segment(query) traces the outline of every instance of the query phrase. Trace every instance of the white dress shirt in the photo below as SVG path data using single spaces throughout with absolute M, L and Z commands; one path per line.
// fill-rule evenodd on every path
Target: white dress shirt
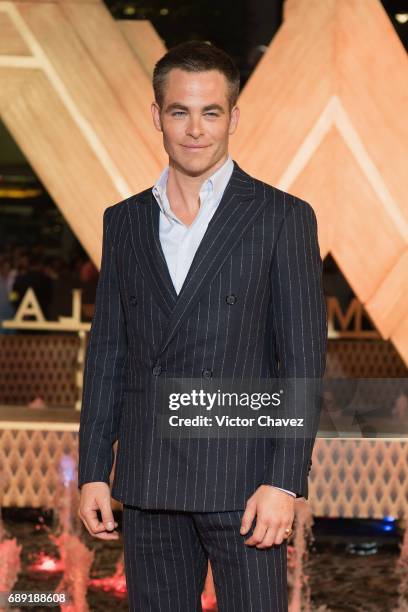
M 166 190 L 169 166 L 165 168 L 152 189 L 154 196 L 160 207 L 159 237 L 171 278 L 177 294 L 179 293 L 183 284 L 197 249 L 206 231 L 208 225 L 220 201 L 234 169 L 234 165 L 230 154 L 225 163 L 203 182 L 199 193 L 200 205 L 197 215 L 189 226 L 180 221 L 171 209 Z M 276 487 L 294 496 L 295 493 Z
M 203 183 L 199 193 L 200 203 L 199 210 L 191 225 L 186 225 L 180 221 L 172 210 L 167 196 L 166 189 L 169 167 L 165 168 L 153 188 L 153 193 L 161 209 L 159 229 L 160 240 L 175 290 L 179 293 L 198 247 L 210 221 L 220 201 L 226 186 L 232 174 L 234 166 L 232 160 L 229 155 L 227 161 L 211 176 Z

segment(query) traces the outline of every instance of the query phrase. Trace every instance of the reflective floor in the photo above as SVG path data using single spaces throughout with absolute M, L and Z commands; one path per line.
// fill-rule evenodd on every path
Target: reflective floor
M 311 589 L 311 610 L 347 612 L 389 612 L 397 608 L 401 577 L 396 570 L 402 533 L 397 523 L 374 521 L 350 521 L 316 519 L 313 529 L 314 542 L 310 548 L 309 558 L 304 571 L 308 575 Z M 52 527 L 52 514 L 31 510 L 2 509 L 3 523 L 8 537 L 15 537 L 22 546 L 22 570 L 13 590 L 36 591 L 53 591 L 60 580 L 61 571 L 58 567 L 58 552 L 47 534 Z M 124 581 L 119 579 L 113 582 L 100 580 L 114 575 L 122 553 L 122 541 L 108 543 L 93 539 L 84 529 L 83 541 L 95 554 L 90 576 L 91 582 L 87 594 L 89 609 L 93 612 L 105 612 L 114 608 L 116 612 L 128 610 Z M 55 608 L 37 606 L 20 609 L 27 610 L 48 611 Z M 121 527 L 121 514 L 117 513 L 116 517 Z

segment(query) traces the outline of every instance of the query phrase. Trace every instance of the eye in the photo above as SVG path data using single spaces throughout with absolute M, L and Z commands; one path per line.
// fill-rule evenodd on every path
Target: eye
M 183 111 L 174 111 L 172 114 L 172 116 L 178 116 L 183 115 L 186 113 Z
M 208 112 L 205 114 L 213 117 L 217 117 L 219 116 L 218 113 L 214 112 Z

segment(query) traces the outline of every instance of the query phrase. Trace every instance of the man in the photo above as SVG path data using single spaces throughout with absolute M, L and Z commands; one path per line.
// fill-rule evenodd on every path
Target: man
M 109 477 L 113 463 L 112 444 L 118 440 L 112 496 L 123 503 L 123 530 L 127 586 L 131 610 L 200 610 L 200 597 L 210 559 L 219 611 L 287 611 L 286 544 L 294 518 L 294 498 L 308 495 L 307 481 L 314 437 L 300 434 L 270 437 L 172 436 L 157 433 L 157 416 L 165 411 L 158 382 L 174 379 L 231 380 L 321 377 L 324 373 L 327 327 L 316 219 L 310 204 L 248 175 L 228 155 L 228 140 L 238 124 L 239 73 L 230 57 L 215 47 L 197 41 L 175 46 L 156 65 L 153 77 L 155 99 L 152 108 L 154 126 L 162 132 L 169 163 L 154 186 L 106 209 L 104 217 L 103 253 L 94 314 L 86 358 L 79 447 L 80 516 L 89 532 L 100 539 L 117 539 L 110 503 Z

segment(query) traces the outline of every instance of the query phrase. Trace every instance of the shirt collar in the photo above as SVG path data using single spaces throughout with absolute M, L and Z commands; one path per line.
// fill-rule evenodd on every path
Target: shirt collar
M 209 177 L 204 181 L 200 189 L 200 198 L 203 202 L 205 194 L 212 195 L 212 197 L 219 200 L 231 176 L 234 167 L 233 160 L 229 154 L 223 165 L 219 168 Z M 167 182 L 169 170 L 168 164 L 164 169 L 154 185 L 152 191 L 161 209 L 164 214 L 171 214 L 171 210 L 166 191 Z

